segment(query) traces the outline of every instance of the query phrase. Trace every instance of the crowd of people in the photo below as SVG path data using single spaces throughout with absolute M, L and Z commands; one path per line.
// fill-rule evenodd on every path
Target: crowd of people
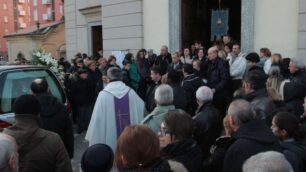
M 135 56 L 131 53 L 126 54 L 121 67 L 116 62 L 116 56 L 103 57 L 102 51 L 99 58 L 92 58 L 80 53 L 75 56 L 72 65 L 64 61 L 60 62 L 66 74 L 64 82 L 72 109 L 72 121 L 77 124 L 77 133 L 86 132 L 85 139 L 89 141 L 89 148 L 85 151 L 81 161 L 83 172 L 106 171 L 114 170 L 144 172 L 150 171 L 175 172 L 222 171 L 226 172 L 277 171 L 289 171 L 302 172 L 306 170 L 306 78 L 305 65 L 297 59 L 284 58 L 278 53 L 272 54 L 268 48 L 261 48 L 259 54 L 255 52 L 245 54 L 241 51 L 239 43 L 231 39 L 230 35 L 225 35 L 222 40 L 206 50 L 199 41 L 179 52 L 169 53 L 167 46 L 162 46 L 158 56 L 151 50 L 140 49 Z M 0 148 L 6 153 L 0 156 L 0 171 L 63 171 L 72 171 L 69 159 L 73 157 L 73 140 L 72 123 L 65 107 L 49 94 L 47 82 L 38 78 L 31 83 L 32 95 L 24 95 L 16 99 L 14 106 L 17 123 L 0 134 Z M 57 113 L 57 117 L 51 118 L 50 113 Z

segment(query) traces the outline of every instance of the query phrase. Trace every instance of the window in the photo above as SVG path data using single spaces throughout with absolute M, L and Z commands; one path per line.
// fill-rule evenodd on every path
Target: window
M 38 21 L 38 12 L 36 8 L 34 11 L 34 21 Z
M 4 22 L 7 23 L 8 23 L 8 17 L 6 16 L 4 16 Z
M 33 0 L 33 5 L 36 6 L 37 6 L 37 0 Z
M 0 112 L 3 113 L 7 113 L 12 112 L 12 106 L 16 98 L 22 95 L 26 94 L 30 94 L 30 85 L 33 80 L 37 78 L 43 78 L 47 80 L 51 94 L 56 97 L 59 101 L 64 103 L 65 99 L 64 94 L 61 87 L 53 75 L 45 70 L 20 70 L 22 71 L 9 72 L 1 75 L 0 79 L 1 83 L 0 88 L 0 96 L 1 94 L 0 103 Z
M 63 5 L 60 5 L 60 14 L 63 14 Z
M 7 10 L 7 4 L 5 2 L 3 5 L 3 10 Z

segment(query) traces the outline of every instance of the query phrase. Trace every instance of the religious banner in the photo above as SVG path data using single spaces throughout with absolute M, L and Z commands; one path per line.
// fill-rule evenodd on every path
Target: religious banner
M 211 20 L 211 41 L 215 40 L 215 36 L 217 39 L 217 40 L 221 39 L 221 36 L 226 35 L 228 31 L 228 23 L 229 11 L 227 10 L 214 10 L 212 11 Z

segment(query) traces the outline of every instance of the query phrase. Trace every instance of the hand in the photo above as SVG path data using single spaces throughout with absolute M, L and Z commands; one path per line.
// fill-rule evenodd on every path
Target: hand
M 213 88 L 211 89 L 214 94 L 216 92 L 215 88 Z

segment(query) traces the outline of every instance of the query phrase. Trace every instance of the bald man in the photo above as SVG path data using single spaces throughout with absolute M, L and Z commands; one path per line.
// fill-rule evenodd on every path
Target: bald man
M 0 171 L 3 172 L 17 172 L 18 170 L 18 159 L 17 146 L 16 142 L 14 138 L 6 134 L 0 134 Z
M 220 114 L 225 117 L 226 105 L 226 99 L 228 95 L 229 85 L 230 76 L 229 73 L 229 66 L 227 62 L 222 59 L 218 57 L 218 49 L 215 47 L 211 47 L 208 51 L 207 73 L 207 79 L 208 85 L 212 90 L 214 94 L 213 103 L 216 108 L 220 110 Z
M 245 161 L 250 157 L 258 153 L 268 151 L 276 151 L 280 152 L 281 148 L 278 139 L 274 136 L 272 132 L 264 122 L 260 120 L 256 120 L 256 115 L 252 108 L 251 104 L 245 100 L 238 99 L 231 103 L 228 109 L 228 118 L 230 127 L 234 132 L 232 136 L 236 141 L 230 146 L 226 154 L 224 161 L 224 172 L 242 172 L 242 166 Z

